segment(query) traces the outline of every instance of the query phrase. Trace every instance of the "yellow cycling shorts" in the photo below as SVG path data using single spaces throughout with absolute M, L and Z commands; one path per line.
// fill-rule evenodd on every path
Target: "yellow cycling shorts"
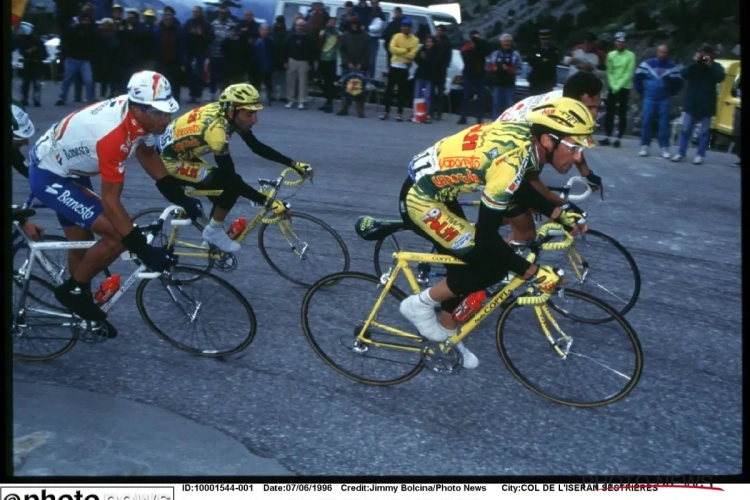
M 417 186 L 411 186 L 404 199 L 406 211 L 410 220 L 435 243 L 441 247 L 445 253 L 460 257 L 473 249 L 475 244 L 475 229 L 468 220 L 452 211 L 446 204 L 421 193 Z
M 191 183 L 200 183 L 209 180 L 213 171 L 216 167 L 205 161 L 200 158 L 196 158 L 189 161 L 166 158 L 162 157 L 164 165 L 170 175 L 184 181 Z

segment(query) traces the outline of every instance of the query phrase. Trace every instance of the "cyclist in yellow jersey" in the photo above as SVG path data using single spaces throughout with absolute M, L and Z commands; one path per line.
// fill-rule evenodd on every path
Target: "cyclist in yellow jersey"
M 261 204 L 266 203 L 267 197 L 244 182 L 241 176 L 235 172 L 234 163 L 229 152 L 229 141 L 235 131 L 255 153 L 263 158 L 295 169 L 304 178 L 313 178 L 313 171 L 310 165 L 292 160 L 259 141 L 252 132 L 252 127 L 258 122 L 257 111 L 262 109 L 259 93 L 251 84 L 236 84 L 228 87 L 222 92 L 218 102 L 196 108 L 176 119 L 159 139 L 158 146 L 161 157 L 170 175 L 177 178 L 184 184 L 198 184 L 201 189 L 223 189 L 221 196 L 210 198 L 213 204 L 210 221 L 203 231 L 203 238 L 226 252 L 237 252 L 241 245 L 229 238 L 223 226 L 226 218 L 240 196 Z M 280 201 L 275 200 L 271 208 L 277 214 L 285 212 L 287 207 Z M 210 153 L 214 155 L 217 167 L 205 161 L 202 157 Z
M 496 122 L 481 124 L 444 139 L 413 158 L 409 166 L 409 177 L 402 188 L 399 209 L 406 226 L 435 244 L 438 252 L 462 258 L 468 265 L 447 266 L 446 278 L 434 286 L 404 300 L 400 307 L 401 313 L 412 322 L 422 336 L 434 341 L 443 341 L 455 334 L 457 325 L 450 314 L 465 296 L 499 282 L 510 271 L 526 279 L 534 279 L 537 286 L 544 291 L 553 290 L 560 280 L 550 267 L 533 265 L 514 252 L 497 232 L 506 216 L 516 203 L 522 203 L 552 219 L 556 219 L 575 230 L 576 222 L 583 217 L 568 205 L 559 207 L 530 186 L 525 177 L 528 172 L 538 170 L 548 162 L 560 173 L 566 173 L 580 160 L 584 148 L 592 147 L 595 119 L 583 103 L 569 98 L 559 98 L 539 105 L 526 115 L 524 122 Z M 477 224 L 473 227 L 466 218 L 457 200 L 459 194 L 474 191 L 483 187 Z M 479 364 L 476 356 L 459 343 L 466 368 L 474 368 Z M 442 311 L 439 323 L 434 310 L 439 304 Z

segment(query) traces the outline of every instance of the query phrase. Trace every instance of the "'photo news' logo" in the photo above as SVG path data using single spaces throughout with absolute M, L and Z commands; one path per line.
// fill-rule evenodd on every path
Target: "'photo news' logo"
M 174 494 L 173 487 L 109 487 L 105 488 L 89 487 L 78 488 L 62 487 L 6 487 L 0 489 L 0 500 L 174 500 Z

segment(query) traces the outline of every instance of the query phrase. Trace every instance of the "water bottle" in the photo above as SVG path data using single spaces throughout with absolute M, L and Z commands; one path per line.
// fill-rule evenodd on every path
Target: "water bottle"
M 227 235 L 234 241 L 245 228 L 247 224 L 247 218 L 241 217 L 234 221 L 227 232 Z
M 483 303 L 487 296 L 486 291 L 481 290 L 467 296 L 457 308 L 453 312 L 452 316 L 455 321 L 459 323 L 463 323 L 469 320 L 481 308 Z
M 120 274 L 114 274 L 113 275 L 105 279 L 98 290 L 95 295 L 96 300 L 99 304 L 103 304 L 110 300 L 113 295 L 119 290 L 120 286 Z

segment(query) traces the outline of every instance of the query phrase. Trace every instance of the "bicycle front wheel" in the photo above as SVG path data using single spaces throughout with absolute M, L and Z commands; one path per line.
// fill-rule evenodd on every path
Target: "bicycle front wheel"
M 516 297 L 503 311 L 497 323 L 496 334 L 497 345 L 501 358 L 513 375 L 527 388 L 536 394 L 560 404 L 586 408 L 603 406 L 620 400 L 633 390 L 641 376 L 643 364 L 642 348 L 636 333 L 625 319 L 613 308 L 603 301 L 582 292 L 565 289 L 564 299 L 556 298 L 558 306 L 571 306 L 585 313 L 612 317 L 605 323 L 596 324 L 579 322 L 546 306 L 521 306 Z M 543 325 L 547 326 L 553 342 L 567 355 L 562 356 L 556 351 L 544 333 Z M 538 318 L 538 313 L 544 316 L 543 324 Z M 529 328 L 533 324 L 537 328 Z
M 399 303 L 407 297 L 404 293 L 393 285 L 383 300 L 374 319 L 365 334 L 365 341 L 357 338 L 383 289 L 378 277 L 366 274 L 353 272 L 345 272 L 323 277 L 308 290 L 303 300 L 301 311 L 301 320 L 304 333 L 312 348 L 328 366 L 343 376 L 363 384 L 380 386 L 393 385 L 408 381 L 423 369 L 421 350 L 423 343 L 420 337 L 406 333 L 413 330 L 410 323 L 399 312 Z
M 136 292 L 136 305 L 142 317 L 154 332 L 173 346 L 190 353 L 208 357 L 223 357 L 238 353 L 246 348 L 252 341 L 256 333 L 257 323 L 252 307 L 238 290 L 222 279 L 208 272 L 185 266 L 175 266 L 172 270 L 158 278 L 142 281 Z
M 308 287 L 324 276 L 335 272 L 348 271 L 350 263 L 349 252 L 343 240 L 334 229 L 324 222 L 312 216 L 303 213 L 293 212 L 291 219 L 272 224 L 263 224 L 259 230 L 258 243 L 262 256 L 276 273 L 295 284 Z
M 641 286 L 641 277 L 637 266 L 633 258 L 627 250 L 613 238 L 591 228 L 585 235 L 576 237 L 574 244 L 563 252 L 548 251 L 541 254 L 540 263 L 562 268 L 568 281 L 566 288 L 587 293 L 609 304 L 622 315 L 628 314 L 637 301 Z M 550 302 L 559 312 L 570 315 L 571 318 L 582 322 L 599 323 L 613 320 L 611 316 L 604 314 L 592 317 L 588 315 L 597 311 L 589 309 L 587 313 L 566 308 L 558 308 L 555 296 Z

